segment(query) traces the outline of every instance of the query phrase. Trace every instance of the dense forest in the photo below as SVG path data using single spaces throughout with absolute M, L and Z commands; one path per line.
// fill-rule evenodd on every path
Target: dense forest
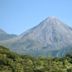
M 37 58 L 25 55 L 20 55 L 13 52 L 9 50 L 9 49 L 2 46 L 0 46 L 0 72 L 72 72 L 72 56 L 70 55 L 66 55 L 65 57 L 61 58 L 45 58 L 41 57 Z

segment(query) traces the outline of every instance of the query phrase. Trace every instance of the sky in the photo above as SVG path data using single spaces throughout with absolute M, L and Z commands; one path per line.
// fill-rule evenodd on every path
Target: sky
M 70 26 L 72 26 L 72 0 L 0 0 L 0 28 L 4 30 L 8 33 L 13 34 L 19 34 L 26 31 L 27 30 L 37 25 L 43 20 L 49 16 L 55 16 L 62 21 Z

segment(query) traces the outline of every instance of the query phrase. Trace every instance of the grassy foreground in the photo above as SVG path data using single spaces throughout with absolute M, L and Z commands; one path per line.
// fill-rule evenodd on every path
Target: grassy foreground
M 41 58 L 43 57 L 35 58 L 30 56 L 15 54 L 17 53 L 12 52 L 8 49 L 2 46 L 0 46 L 0 72 L 72 72 L 72 56 L 70 55 L 66 55 L 65 57 L 61 58 Z

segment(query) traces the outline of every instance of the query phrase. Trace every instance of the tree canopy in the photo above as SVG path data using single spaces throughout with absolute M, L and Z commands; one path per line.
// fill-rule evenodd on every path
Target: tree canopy
M 20 55 L 13 52 L 9 50 L 9 49 L 2 46 L 0 46 L 0 72 L 72 72 L 72 56 L 70 55 L 66 55 L 65 57 L 61 58 L 45 58 L 41 57 L 37 58 L 25 55 Z

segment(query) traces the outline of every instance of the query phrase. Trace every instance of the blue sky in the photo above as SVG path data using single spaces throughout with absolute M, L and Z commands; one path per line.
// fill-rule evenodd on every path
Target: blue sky
M 43 20 L 49 16 L 55 16 L 57 17 L 65 23 L 69 25 L 70 26 L 72 26 L 72 0 L 0 0 L 0 28 L 4 30 L 9 33 L 19 34 L 35 26 L 41 22 Z

